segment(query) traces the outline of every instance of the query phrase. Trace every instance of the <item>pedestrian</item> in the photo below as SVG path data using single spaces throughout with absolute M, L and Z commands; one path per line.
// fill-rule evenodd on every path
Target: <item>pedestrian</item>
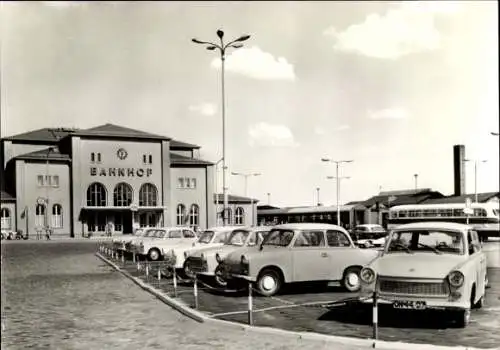
M 46 239 L 48 240 L 52 239 L 50 238 L 52 231 L 51 233 L 51 228 L 47 226 L 45 229 L 46 233 Z

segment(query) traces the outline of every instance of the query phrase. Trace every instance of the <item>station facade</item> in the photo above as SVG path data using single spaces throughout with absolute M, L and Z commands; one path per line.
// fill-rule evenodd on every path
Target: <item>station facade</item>
M 2 169 L 2 230 L 22 231 L 30 236 L 49 227 L 55 235 L 86 236 L 90 234 L 102 234 L 111 227 L 114 233 L 132 233 L 136 227 L 151 227 L 185 225 L 200 229 L 213 226 L 219 221 L 214 192 L 214 163 L 199 159 L 199 146 L 148 133 L 111 124 L 107 124 L 89 129 L 42 129 L 1 139 Z M 229 204 L 234 207 L 229 218 L 229 223 L 245 225 L 251 222 L 251 199 L 229 195 Z

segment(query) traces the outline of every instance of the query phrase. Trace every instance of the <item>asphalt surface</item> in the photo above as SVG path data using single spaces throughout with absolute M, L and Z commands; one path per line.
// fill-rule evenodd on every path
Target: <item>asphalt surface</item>
M 178 314 L 138 287 L 95 257 L 97 242 L 64 242 L 10 242 L 2 246 L 2 349 L 23 349 L 29 347 L 57 349 L 129 349 L 145 348 L 160 349 L 198 349 L 209 348 L 254 349 L 263 346 L 268 349 L 290 348 L 313 349 L 323 348 L 324 344 L 297 344 L 284 338 L 277 341 L 264 337 L 252 337 L 248 334 L 225 331 L 197 323 Z M 331 312 L 320 305 L 353 296 L 340 288 L 321 285 L 293 285 L 278 296 L 269 298 L 253 295 L 253 320 L 255 325 L 369 339 L 372 335 L 371 314 L 343 306 Z M 424 314 L 392 315 L 380 312 L 379 339 L 443 345 L 457 345 L 487 348 L 497 347 L 500 341 L 500 270 L 497 266 L 488 269 L 491 288 L 487 290 L 485 308 L 472 312 L 472 323 L 465 329 L 454 329 L 442 315 Z M 248 297 L 246 291 L 221 293 L 199 283 L 198 309 L 213 317 L 243 323 L 248 323 Z M 144 265 L 137 271 L 137 264 L 127 260 L 115 259 L 116 263 L 135 275 L 174 296 L 174 290 L 171 278 L 158 281 L 154 268 L 145 276 Z M 194 307 L 195 303 L 192 282 L 178 282 L 177 298 Z M 500 243 L 496 242 L 484 247 L 491 267 L 499 260 Z

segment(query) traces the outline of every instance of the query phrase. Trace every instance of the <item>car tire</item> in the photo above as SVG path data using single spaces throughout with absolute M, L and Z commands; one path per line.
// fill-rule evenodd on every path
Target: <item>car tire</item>
M 470 322 L 470 309 L 465 309 L 467 310 L 462 310 L 456 311 L 454 316 L 455 324 L 456 328 L 466 328 Z
M 344 272 L 342 280 L 342 284 L 345 289 L 350 292 L 358 292 L 361 288 L 361 283 L 360 274 L 361 268 L 359 267 L 348 267 Z
M 470 302 L 471 306 L 471 309 L 478 309 L 482 308 L 484 302 L 484 298 L 482 297 L 476 302 L 474 302 L 476 290 L 475 291 L 475 287 L 473 287 L 473 289 L 471 293 L 471 298 Z
M 153 248 L 149 250 L 148 255 L 148 259 L 151 261 L 160 261 L 162 256 L 161 255 L 160 251 L 156 248 Z
M 224 279 L 222 277 L 219 272 L 220 268 L 218 265 L 215 270 L 215 275 L 213 281 L 214 279 L 214 285 L 219 288 L 227 288 L 228 286 L 228 282 Z
M 274 269 L 266 269 L 261 271 L 257 280 L 256 285 L 259 293 L 264 296 L 272 296 L 278 293 L 281 288 L 283 282 L 279 272 Z

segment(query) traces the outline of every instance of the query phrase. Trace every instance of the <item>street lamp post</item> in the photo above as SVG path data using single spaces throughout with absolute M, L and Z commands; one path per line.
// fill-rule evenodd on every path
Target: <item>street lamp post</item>
M 473 162 L 474 164 L 474 185 L 475 199 L 475 203 L 479 202 L 478 201 L 477 184 L 477 165 L 478 161 L 476 160 L 468 159 L 464 159 L 464 162 Z M 487 160 L 480 160 L 479 162 L 483 163 L 487 162 Z
M 267 192 L 267 197 L 268 205 L 270 205 L 270 195 L 272 194 L 268 193 Z
M 340 181 L 343 179 L 350 179 L 350 177 L 348 176 L 344 176 L 340 177 L 336 176 L 327 176 L 327 179 L 334 179 L 336 180 L 337 190 L 336 206 L 337 216 L 337 225 L 341 226 L 340 225 L 340 208 L 339 204 L 340 192 Z
M 317 206 L 321 205 L 320 204 L 320 188 L 318 187 L 316 188 L 317 194 Z
M 222 158 L 215 163 L 215 169 L 214 180 L 215 184 L 214 188 L 216 196 L 215 201 L 215 209 L 216 207 L 215 214 L 215 218 L 216 218 L 215 222 L 215 226 L 218 226 L 218 207 L 219 203 L 218 188 L 218 165 L 222 160 Z
M 240 48 L 244 45 L 240 43 L 249 39 L 251 35 L 244 35 L 225 44 L 223 38 L 225 33 L 221 30 L 217 30 L 216 34 L 220 40 L 220 44 L 203 41 L 193 38 L 192 42 L 199 44 L 205 45 L 207 50 L 213 51 L 217 49 L 220 53 L 221 65 L 221 83 L 222 105 L 222 153 L 223 181 L 223 225 L 226 226 L 228 219 L 226 213 L 226 209 L 228 205 L 228 199 L 226 183 L 226 172 L 227 168 L 226 163 L 226 159 L 225 146 L 226 142 L 225 131 L 226 128 L 225 121 L 225 56 L 227 48 Z
M 418 188 L 418 174 L 414 174 L 415 182 L 415 192 Z
M 340 216 L 339 201 L 340 183 L 340 179 L 345 178 L 349 178 L 347 177 L 340 177 L 339 179 L 339 164 L 346 163 L 350 163 L 354 161 L 352 160 L 335 160 L 328 158 L 322 158 L 321 161 L 326 162 L 331 162 L 336 164 L 336 177 L 330 176 L 326 178 L 334 178 L 338 181 L 336 181 L 337 193 L 336 203 L 337 211 L 337 225 L 340 225 Z
M 249 177 L 254 176 L 259 176 L 262 174 L 260 173 L 247 173 L 231 172 L 232 175 L 239 176 L 243 176 L 244 178 L 244 186 L 245 196 L 248 197 L 247 185 L 248 179 Z M 251 197 L 251 213 L 252 217 L 251 222 L 252 226 L 254 226 L 254 212 L 253 197 Z

